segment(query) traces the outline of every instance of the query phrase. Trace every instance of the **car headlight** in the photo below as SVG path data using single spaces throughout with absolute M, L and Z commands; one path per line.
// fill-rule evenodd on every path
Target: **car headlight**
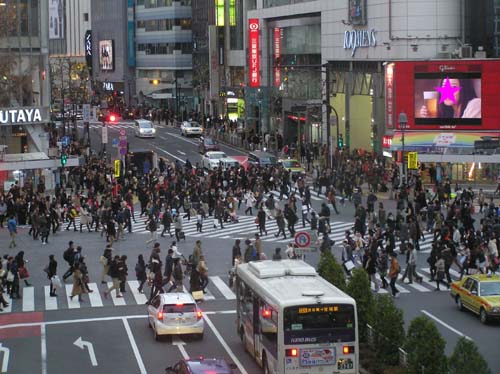
M 498 313 L 500 313 L 500 307 L 493 307 L 491 310 L 491 312 Z
M 156 133 L 156 129 L 154 127 L 152 130 L 152 133 Z

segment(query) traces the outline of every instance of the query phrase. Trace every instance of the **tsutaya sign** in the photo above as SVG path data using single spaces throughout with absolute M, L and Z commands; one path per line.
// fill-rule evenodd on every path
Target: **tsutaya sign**
M 343 45 L 344 49 L 350 49 L 352 52 L 353 57 L 357 48 L 361 48 L 376 47 L 377 43 L 376 38 L 376 32 L 375 28 L 370 30 L 353 30 L 344 32 L 344 41 Z
M 48 108 L 44 107 L 25 107 L 21 108 L 0 108 L 0 125 L 13 125 L 34 124 L 45 123 L 49 121 L 48 114 Z

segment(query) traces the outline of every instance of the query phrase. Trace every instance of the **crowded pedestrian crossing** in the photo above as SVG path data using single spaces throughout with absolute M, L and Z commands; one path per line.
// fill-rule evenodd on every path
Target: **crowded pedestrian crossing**
M 125 291 L 122 298 L 117 298 L 115 292 L 109 293 L 109 298 L 105 298 L 103 294 L 107 287 L 111 287 L 112 283 L 103 284 L 89 283 L 89 288 L 94 291 L 83 295 L 83 301 L 78 301 L 78 297 L 71 298 L 72 283 L 63 284 L 62 288 L 57 290 L 58 297 L 51 297 L 49 286 L 37 286 L 23 287 L 21 299 L 12 300 L 5 293 L 4 296 L 9 304 L 0 314 L 41 311 L 49 311 L 75 309 L 114 307 L 137 305 L 145 305 L 149 295 L 149 287 L 145 287 L 145 294 L 138 291 L 139 284 L 138 280 L 127 280 Z M 210 281 L 203 299 L 204 302 L 235 300 L 236 296 L 233 290 L 227 283 L 227 278 L 219 276 L 209 276 Z M 435 291 L 436 285 L 435 281 L 430 281 L 430 268 L 420 268 L 417 273 L 422 277 L 422 283 L 415 282 L 411 284 L 398 280 L 396 286 L 401 295 L 417 293 L 426 293 Z M 381 288 L 382 282 L 377 273 L 377 280 L 380 286 L 378 294 L 390 294 L 390 288 Z M 453 281 L 460 279 L 460 272 L 450 268 L 450 274 Z M 441 286 L 441 292 L 449 292 L 445 286 Z M 371 287 L 375 292 L 375 285 L 372 281 Z M 187 292 L 186 285 L 182 289 Z
M 20 299 L 12 299 L 4 292 L 4 296 L 9 305 L 2 308 L 4 310 L 0 314 L 40 311 L 47 311 L 90 308 L 113 307 L 136 305 L 145 305 L 148 299 L 150 289 L 146 286 L 143 293 L 138 292 L 139 284 L 138 280 L 128 280 L 126 283 L 126 292 L 122 293 L 123 297 L 117 299 L 115 291 L 110 293 L 108 298 L 104 298 L 104 291 L 113 285 L 111 281 L 106 284 L 89 283 L 89 288 L 93 291 L 83 295 L 83 301 L 79 301 L 77 296 L 71 298 L 71 294 L 73 286 L 72 283 L 63 284 L 61 288 L 56 290 L 57 297 L 50 296 L 50 285 L 22 287 L 22 295 Z M 236 295 L 223 278 L 219 276 L 209 276 L 210 281 L 203 298 L 204 302 L 219 300 L 236 300 Z M 185 284 L 182 291 L 189 292 Z

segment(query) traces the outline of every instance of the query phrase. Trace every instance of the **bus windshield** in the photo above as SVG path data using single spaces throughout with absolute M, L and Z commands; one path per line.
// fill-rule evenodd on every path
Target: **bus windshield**
M 353 305 L 343 304 L 313 304 L 290 307 L 284 309 L 284 332 L 285 344 L 297 344 L 345 342 L 356 341 L 355 326 L 355 313 Z

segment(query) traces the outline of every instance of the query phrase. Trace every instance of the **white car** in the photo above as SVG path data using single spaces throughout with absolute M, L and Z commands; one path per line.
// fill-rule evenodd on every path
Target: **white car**
M 164 293 L 156 296 L 148 306 L 148 325 L 153 329 L 155 340 L 159 340 L 164 335 L 176 335 L 193 334 L 200 339 L 203 338 L 204 328 L 203 312 L 199 309 L 195 300 L 191 294 L 187 293 Z
M 219 168 L 219 166 L 235 165 L 239 163 L 235 160 L 227 156 L 224 152 L 220 151 L 209 151 L 204 154 L 201 161 L 201 167 L 211 170 L 215 170 Z
M 152 122 L 148 120 L 141 119 L 139 120 L 135 120 L 134 123 L 134 130 L 135 136 L 139 137 L 143 137 L 154 138 L 156 134 L 156 130 L 153 123 Z
M 201 136 L 203 133 L 203 129 L 199 123 L 198 122 L 190 121 L 183 121 L 180 128 L 181 130 L 181 135 L 184 136 Z

